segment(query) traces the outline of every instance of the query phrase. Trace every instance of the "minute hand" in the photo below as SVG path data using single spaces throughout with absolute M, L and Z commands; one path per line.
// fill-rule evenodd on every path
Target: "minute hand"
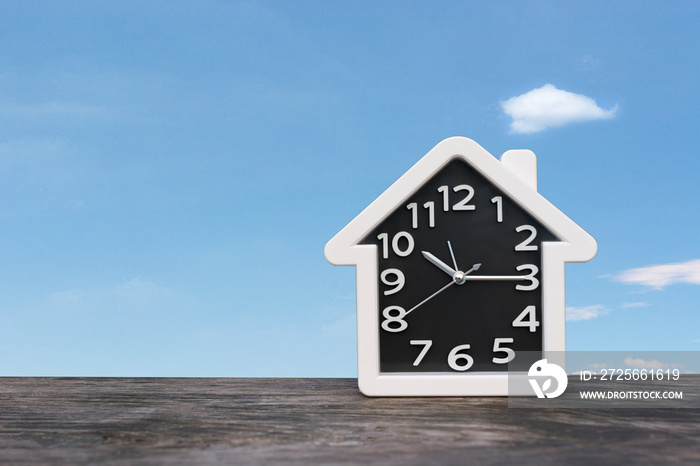
M 527 279 L 532 277 L 529 275 L 468 275 L 463 278 L 466 280 L 500 280 L 504 281 L 513 280 L 522 280 Z

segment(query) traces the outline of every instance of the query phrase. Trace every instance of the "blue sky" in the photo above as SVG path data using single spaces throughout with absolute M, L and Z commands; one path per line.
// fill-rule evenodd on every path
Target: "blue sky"
M 567 345 L 570 350 L 700 350 L 699 142 L 700 112 L 700 6 L 695 2 L 325 2 L 321 1 L 7 2 L 0 17 L 0 375 L 227 376 L 356 376 L 355 289 L 354 268 L 330 266 L 322 254 L 326 242 L 435 144 L 451 135 L 469 136 L 496 156 L 509 149 L 532 149 L 538 156 L 539 191 L 598 240 L 599 254 L 589 263 L 567 265 Z

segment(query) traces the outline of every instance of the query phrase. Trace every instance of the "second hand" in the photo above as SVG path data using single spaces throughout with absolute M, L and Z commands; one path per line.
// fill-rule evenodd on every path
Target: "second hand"
M 454 280 L 449 283 L 419 303 L 409 310 L 407 311 L 405 315 L 407 315 L 417 308 L 437 295 L 449 287 L 455 284 L 456 283 Z

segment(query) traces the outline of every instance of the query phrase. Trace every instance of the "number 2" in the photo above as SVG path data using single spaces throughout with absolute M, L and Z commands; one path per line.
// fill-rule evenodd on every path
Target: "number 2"
M 517 232 L 527 231 L 531 234 L 523 241 L 519 244 L 515 246 L 515 251 L 537 251 L 539 247 L 535 244 L 531 244 L 535 239 L 537 235 L 537 231 L 534 226 L 528 225 L 522 225 L 515 228 L 516 233 Z

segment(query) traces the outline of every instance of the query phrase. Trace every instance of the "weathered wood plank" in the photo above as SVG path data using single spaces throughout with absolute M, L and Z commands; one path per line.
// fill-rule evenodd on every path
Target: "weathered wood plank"
M 700 410 L 694 409 L 511 409 L 504 398 L 366 398 L 358 392 L 355 379 L 323 379 L 45 378 L 0 378 L 0 464 L 211 464 L 355 464 L 364 463 L 399 464 L 553 464 L 589 462 L 593 464 L 670 463 L 700 464 Z

